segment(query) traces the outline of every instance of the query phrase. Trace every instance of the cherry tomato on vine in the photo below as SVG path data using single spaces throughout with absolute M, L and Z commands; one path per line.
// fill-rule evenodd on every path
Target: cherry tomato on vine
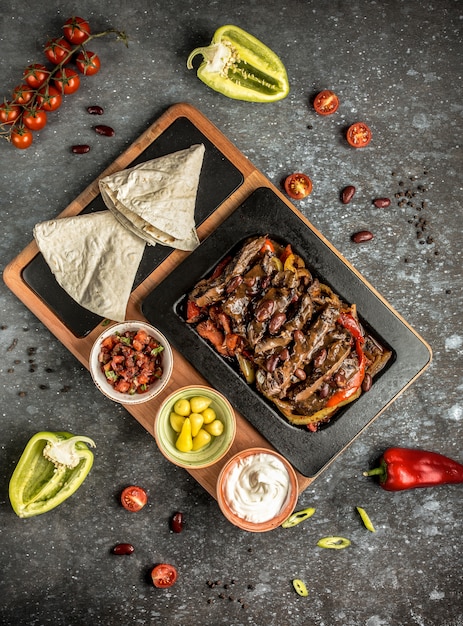
M 32 109 L 26 109 L 23 114 L 22 120 L 25 126 L 30 129 L 36 131 L 40 130 L 46 126 L 47 122 L 47 113 L 43 110 L 34 108 Z
M 123 507 L 127 510 L 132 512 L 136 512 L 142 509 L 146 505 L 148 498 L 146 491 L 142 488 L 138 486 L 129 486 L 124 489 L 121 494 L 121 503 Z
M 329 90 L 324 90 L 317 94 L 314 100 L 313 105 L 316 112 L 321 115 L 329 115 L 333 113 L 338 109 L 339 105 L 339 100 L 335 93 Z
M 155 566 L 151 572 L 152 581 L 155 587 L 160 588 L 169 588 L 176 582 L 177 578 L 177 571 L 175 567 L 171 565 L 166 563 L 162 563 Z
M 23 75 L 26 83 L 33 89 L 37 89 L 43 85 L 47 79 L 50 73 L 48 69 L 44 65 L 40 64 L 34 64 L 27 67 L 24 71 Z
M 313 187 L 311 179 L 306 175 L 302 173 L 294 173 L 286 178 L 284 182 L 284 187 L 287 194 L 293 199 L 299 200 L 304 198 L 309 195 L 312 191 Z
M 37 98 L 38 108 L 48 111 L 53 111 L 57 109 L 61 106 L 62 102 L 62 97 L 60 92 L 55 88 L 48 85 L 39 90 Z
M 55 87 L 57 88 L 60 93 L 71 94 L 75 92 L 79 89 L 80 83 L 80 78 L 78 74 L 73 70 L 69 68 L 63 68 L 57 72 L 53 79 Z
M 356 148 L 361 148 L 367 146 L 370 142 L 372 138 L 372 133 L 369 127 L 365 123 L 361 122 L 357 122 L 348 128 L 346 136 L 348 143 L 352 146 Z
M 22 84 L 15 87 L 13 91 L 13 100 L 14 104 L 18 104 L 23 105 L 27 104 L 32 99 L 33 95 L 33 91 L 28 84 Z
M 100 60 L 97 54 L 93 52 L 89 51 L 82 51 L 77 55 L 76 60 L 76 64 L 77 68 L 82 74 L 90 76 L 95 74 L 99 71 L 100 67 Z
M 47 58 L 52 64 L 57 65 L 63 62 L 69 53 L 71 49 L 71 44 L 63 37 L 62 37 L 49 40 L 46 45 L 44 51 Z
M 77 16 L 73 16 L 65 22 L 63 28 L 64 36 L 70 43 L 78 45 L 84 43 L 88 38 L 90 34 L 90 28 L 89 24 L 86 20 L 82 18 Z
M 32 143 L 33 139 L 32 132 L 28 129 L 21 126 L 19 127 L 14 127 L 11 132 L 10 137 L 11 142 L 16 148 L 21 149 L 25 149 L 29 148 Z
M 5 124 L 12 124 L 19 116 L 21 112 L 21 107 L 16 105 L 9 102 L 3 102 L 0 106 L 0 123 Z

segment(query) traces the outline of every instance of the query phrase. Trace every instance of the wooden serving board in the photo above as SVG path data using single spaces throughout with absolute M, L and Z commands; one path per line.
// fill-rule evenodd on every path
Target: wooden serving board
M 232 164 L 233 170 L 240 173 L 238 185 L 233 180 L 227 196 L 197 226 L 198 235 L 201 241 L 208 237 L 250 197 L 258 188 L 269 188 L 337 257 L 343 258 L 334 248 L 262 173 L 203 115 L 189 104 L 181 103 L 171 107 L 158 119 L 122 154 L 72 202 L 60 213 L 59 217 L 72 216 L 88 210 L 91 205 L 99 202 L 99 179 L 148 158 L 151 150 L 159 145 L 172 147 L 171 152 L 179 149 L 170 131 L 179 121 L 186 120 L 205 141 L 216 159 L 215 164 L 220 169 L 222 160 Z M 41 256 L 36 244 L 33 240 L 4 270 L 4 282 L 16 295 L 70 351 L 87 369 L 90 350 L 95 340 L 102 330 L 102 320 L 97 319 L 86 333 L 76 333 L 54 309 L 44 296 L 45 291 L 32 287 L 27 276 L 28 270 Z M 187 385 L 209 385 L 208 381 L 185 359 L 179 351 L 173 348 L 174 358 L 173 374 L 169 383 L 159 396 L 143 404 L 125 407 L 148 432 L 154 436 L 154 421 L 158 408 L 167 396 L 180 387 Z M 243 449 L 255 446 L 273 449 L 272 445 L 235 408 L 237 423 L 236 438 L 228 454 L 216 465 L 200 470 L 187 470 L 212 496 L 216 498 L 216 480 L 223 465 L 234 454 Z M 145 320 L 142 311 L 143 302 L 151 292 L 168 277 L 190 253 L 176 250 L 170 253 L 138 283 L 132 293 L 128 304 L 126 318 Z M 417 367 L 404 371 L 406 382 L 398 392 L 403 391 L 424 369 L 429 363 L 430 349 L 395 311 L 395 316 L 424 350 L 416 357 Z M 343 264 L 368 287 L 369 291 L 390 310 L 389 306 L 375 289 L 365 281 L 355 269 L 342 259 Z M 296 471 L 300 493 L 310 485 L 314 478 L 305 476 Z M 388 396 L 378 411 L 378 415 L 386 408 L 393 398 Z M 221 180 L 212 179 L 214 184 L 220 186 Z M 343 450 L 334 452 L 332 460 Z
M 171 107 L 159 118 L 124 152 L 105 170 L 73 201 L 57 217 L 64 217 L 80 214 L 99 194 L 98 179 L 127 167 L 177 119 L 185 117 L 226 156 L 243 175 L 243 184 L 223 202 L 215 212 L 198 227 L 198 235 L 201 241 L 211 233 L 229 215 L 235 210 L 255 188 L 269 186 L 286 201 L 284 197 L 220 131 L 204 116 L 189 104 L 181 103 Z M 3 275 L 6 285 L 69 350 L 87 369 L 90 350 L 96 338 L 103 329 L 100 323 L 84 337 L 77 337 L 23 278 L 23 271 L 40 252 L 33 240 L 22 252 L 7 265 Z M 207 381 L 174 349 L 174 367 L 170 382 L 159 396 L 144 404 L 125 407 L 154 438 L 154 421 L 157 410 L 167 396 L 181 386 L 195 384 L 208 385 Z M 215 498 L 216 494 L 216 480 L 221 468 L 232 455 L 241 450 L 253 446 L 273 448 L 241 414 L 236 411 L 237 431 L 235 440 L 228 454 L 217 464 L 208 468 L 190 471 L 196 480 Z M 189 253 L 175 250 L 133 291 L 127 309 L 127 319 L 145 319 L 141 312 L 141 306 L 146 295 L 170 273 Z M 300 493 L 314 480 L 297 473 Z M 290 209 L 295 210 L 289 202 Z

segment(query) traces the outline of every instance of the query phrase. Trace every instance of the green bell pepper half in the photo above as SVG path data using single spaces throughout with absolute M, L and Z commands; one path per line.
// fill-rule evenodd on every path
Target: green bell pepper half
M 286 69 L 279 57 L 263 43 L 253 36 L 238 27 L 231 25 L 224 25 L 216 31 L 209 46 L 196 48 L 192 51 L 187 60 L 187 69 L 193 69 L 192 59 L 200 53 L 204 58 L 197 71 L 198 78 L 211 88 L 230 98 L 254 102 L 271 102 L 283 99 L 288 95 L 290 89 Z
M 9 495 L 11 504 L 16 514 L 23 519 L 47 512 L 56 507 L 75 492 L 87 476 L 93 464 L 93 454 L 85 444 L 95 447 L 94 441 L 87 436 L 75 436 L 66 432 L 50 432 L 44 431 L 36 434 L 28 442 L 17 464 L 9 483 Z

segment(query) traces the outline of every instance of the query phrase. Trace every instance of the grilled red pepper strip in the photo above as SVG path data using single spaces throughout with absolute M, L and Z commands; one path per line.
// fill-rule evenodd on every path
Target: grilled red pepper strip
M 429 487 L 446 484 L 456 484 L 463 483 L 463 465 L 439 453 L 422 450 L 396 447 L 386 449 L 381 458 L 379 467 L 364 472 L 364 476 L 379 476 L 379 483 L 382 488 L 389 491 L 398 491 L 416 488 Z
M 364 339 L 360 326 L 354 316 L 349 313 L 341 313 L 337 321 L 342 326 L 351 333 L 355 340 L 355 345 L 359 364 L 359 368 L 355 375 L 350 378 L 346 387 L 341 389 L 332 395 L 326 403 L 326 407 L 333 407 L 353 396 L 359 389 L 363 381 L 365 374 L 365 358 L 362 347 Z

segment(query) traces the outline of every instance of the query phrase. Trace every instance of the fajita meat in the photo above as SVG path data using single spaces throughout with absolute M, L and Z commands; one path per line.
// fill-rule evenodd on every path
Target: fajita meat
M 358 319 L 356 306 L 345 303 L 331 288 L 312 276 L 303 259 L 292 251 L 291 245 L 283 245 L 265 235 L 247 240 L 234 256 L 221 261 L 210 276 L 199 281 L 187 297 L 187 322 L 227 360 L 235 360 L 247 381 L 276 406 L 292 424 L 306 426 L 314 432 L 321 423 L 327 422 L 342 407 L 358 398 L 371 384 L 365 384 L 380 372 L 392 354 L 364 329 Z

